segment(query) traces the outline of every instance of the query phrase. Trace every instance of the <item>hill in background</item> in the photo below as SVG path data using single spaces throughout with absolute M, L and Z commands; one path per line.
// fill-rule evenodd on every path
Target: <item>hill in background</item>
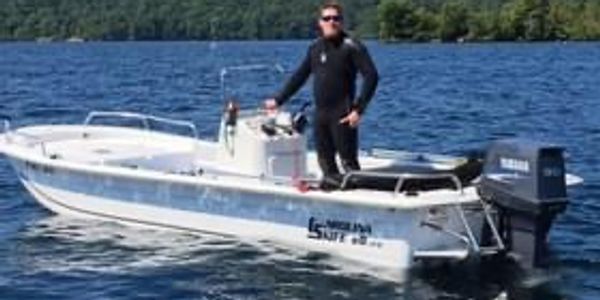
M 239 39 L 295 39 L 312 38 L 316 36 L 315 17 L 320 0 L 150 0 L 4 0 L 0 10 L 0 40 L 63 40 L 75 37 L 88 40 L 208 40 Z M 347 26 L 355 35 L 392 41 L 530 40 L 600 40 L 600 0 L 594 0 L 351 0 L 341 1 L 346 7 Z

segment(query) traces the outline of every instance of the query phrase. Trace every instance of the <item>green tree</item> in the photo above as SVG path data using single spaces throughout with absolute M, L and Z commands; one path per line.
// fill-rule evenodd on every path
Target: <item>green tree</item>
M 549 10 L 549 4 L 548 0 L 515 0 L 506 3 L 503 7 L 501 15 L 502 24 L 501 35 L 504 39 L 513 40 L 545 40 L 550 36 L 548 29 L 549 28 L 547 19 Z
M 466 37 L 469 31 L 468 23 L 469 13 L 465 3 L 461 1 L 451 1 L 444 3 L 441 9 L 439 17 L 439 36 L 442 41 L 456 41 L 460 38 Z
M 467 40 L 472 40 L 491 41 L 500 39 L 500 30 L 501 26 L 500 21 L 500 17 L 498 11 L 486 10 L 482 10 L 482 11 L 471 13 L 468 23 L 469 31 L 467 38 Z
M 414 32 L 413 37 L 414 41 L 424 42 L 433 40 L 438 37 L 438 29 L 439 25 L 437 16 L 432 12 L 423 7 L 419 7 L 415 13 L 417 21 Z
M 415 8 L 412 2 L 408 0 L 383 0 L 378 8 L 378 12 L 380 28 L 380 37 L 385 40 L 407 40 L 413 38 L 418 21 Z
M 42 37 L 65 39 L 75 36 L 93 40 L 164 40 L 205 39 L 256 39 L 311 38 L 315 36 L 315 13 L 323 0 L 121 0 L 3 0 L 0 10 L 0 40 L 32 40 Z M 556 39 L 595 40 L 600 39 L 600 1 L 596 0 L 341 0 L 346 8 L 346 26 L 352 33 L 367 37 L 378 36 L 382 39 L 391 41 L 400 40 L 429 41 L 436 39 L 451 41 L 464 37 L 470 40 L 552 40 Z

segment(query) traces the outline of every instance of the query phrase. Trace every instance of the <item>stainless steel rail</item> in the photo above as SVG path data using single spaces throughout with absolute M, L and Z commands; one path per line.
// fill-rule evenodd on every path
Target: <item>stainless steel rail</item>
M 481 211 L 484 215 L 484 221 L 490 226 L 496 245 L 492 247 L 482 247 L 477 240 L 473 229 L 469 223 L 462 204 L 458 202 L 452 205 L 464 229 L 464 233 L 455 232 L 434 224 L 425 224 L 434 229 L 438 230 L 461 240 L 467 245 L 466 253 L 472 252 L 478 255 L 488 254 L 486 251 L 493 253 L 504 250 L 505 246 L 492 219 L 490 209 L 483 201 L 480 201 L 482 206 Z M 398 179 L 394 191 L 394 196 L 400 194 L 402 188 L 407 179 L 449 179 L 454 185 L 460 194 L 464 194 L 464 188 L 460 180 L 456 175 L 447 173 L 435 174 L 388 173 L 359 171 L 347 172 L 344 177 L 341 185 L 341 189 L 346 188 L 350 179 L 354 176 L 369 176 L 379 178 L 394 179 Z
M 378 148 L 374 148 L 370 150 L 371 156 L 379 158 L 396 159 L 414 161 L 420 161 L 432 163 L 448 164 L 464 160 L 464 158 L 460 157 L 447 155 L 427 153 L 419 153 L 397 150 Z
M 383 173 L 379 172 L 357 171 L 352 171 L 345 174 L 343 180 L 341 184 L 341 189 L 345 189 L 347 186 L 349 181 L 352 177 L 359 176 L 367 176 L 379 178 L 390 179 L 397 179 L 394 191 L 394 195 L 399 194 L 406 180 L 413 179 L 449 179 L 455 186 L 458 192 L 462 194 L 464 193 L 463 185 L 457 176 L 449 173 L 431 174 L 398 173 Z
M 151 121 L 180 127 L 184 127 L 189 129 L 193 138 L 198 139 L 198 132 L 196 126 L 192 122 L 180 120 L 158 117 L 157 116 L 128 112 L 119 112 L 97 111 L 93 111 L 89 113 L 84 122 L 85 126 L 91 125 L 94 119 L 110 117 L 128 119 L 132 119 L 139 120 L 142 124 L 146 130 L 152 130 L 150 127 L 150 123 Z
M 43 156 L 48 156 L 47 154 L 46 141 L 38 136 L 32 135 L 17 131 L 10 131 L 10 136 L 8 141 L 13 143 L 13 137 L 16 136 L 24 138 L 28 143 L 26 145 L 30 147 L 38 145 L 40 146 L 40 149 Z
M 233 72 L 237 72 L 260 71 L 266 71 L 273 70 L 280 74 L 284 74 L 285 72 L 284 68 L 278 64 L 271 65 L 265 64 L 253 64 L 249 65 L 245 65 L 226 67 L 221 69 L 220 76 L 220 84 L 222 100 L 226 100 L 226 85 L 227 75 Z
M 480 199 L 480 202 L 483 208 L 484 215 L 487 223 L 489 225 L 496 243 L 496 245 L 497 249 L 501 251 L 506 249 L 506 246 L 496 226 L 491 214 L 491 209 L 489 205 L 482 199 Z
M 46 141 L 38 136 L 27 134 L 16 130 L 12 130 L 11 125 L 10 119 L 2 116 L 2 133 L 5 134 L 5 139 L 7 143 L 14 143 L 14 137 L 21 137 L 27 141 L 26 145 L 30 147 L 39 145 L 41 152 L 43 156 L 47 156 Z
M 463 226 L 466 232 L 468 240 L 469 240 L 469 244 L 474 252 L 478 254 L 481 252 L 481 248 L 473 232 L 473 230 L 466 217 L 465 212 L 461 204 L 459 203 L 457 204 L 456 204 L 455 208 Z

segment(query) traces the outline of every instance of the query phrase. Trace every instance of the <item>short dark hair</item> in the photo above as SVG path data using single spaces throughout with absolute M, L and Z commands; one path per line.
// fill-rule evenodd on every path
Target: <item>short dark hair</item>
M 320 15 L 324 10 L 329 9 L 335 9 L 338 13 L 339 15 L 343 15 L 343 6 L 336 1 L 328 1 L 326 2 L 320 6 L 319 13 Z

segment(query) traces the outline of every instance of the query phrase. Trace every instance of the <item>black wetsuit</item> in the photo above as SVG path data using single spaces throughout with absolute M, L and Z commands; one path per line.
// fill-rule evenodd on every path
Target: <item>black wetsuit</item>
M 367 50 L 364 45 L 342 33 L 337 39 L 319 38 L 309 46 L 308 52 L 302 63 L 275 99 L 279 105 L 283 104 L 302 87 L 309 77 L 313 75 L 313 84 L 316 109 L 314 120 L 314 134 L 319 164 L 326 177 L 334 177 L 339 174 L 334 154 L 339 153 L 345 171 L 361 169 L 358 160 L 358 130 L 346 124 L 340 124 L 340 120 L 354 109 L 362 115 L 375 92 L 379 77 L 375 66 Z M 363 84 L 359 96 L 355 98 L 356 92 L 356 81 L 358 71 L 363 76 Z

